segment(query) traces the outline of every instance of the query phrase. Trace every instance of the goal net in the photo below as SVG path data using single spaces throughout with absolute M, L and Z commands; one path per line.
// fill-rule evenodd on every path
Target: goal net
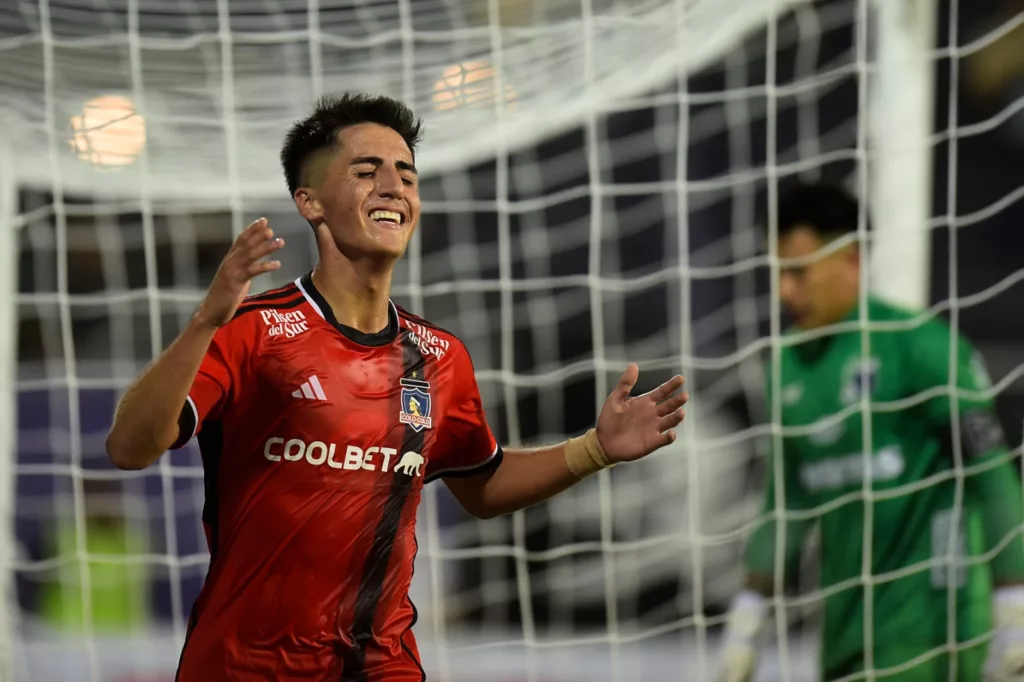
M 194 310 L 234 234 L 262 214 L 287 241 L 281 275 L 258 279 L 255 290 L 277 287 L 313 266 L 315 245 L 291 204 L 276 158 L 284 130 L 322 94 L 359 89 L 400 97 L 424 116 L 427 136 L 416 161 L 422 172 L 423 219 L 395 278 L 395 299 L 462 338 L 473 356 L 491 427 L 504 444 L 548 443 L 586 429 L 627 361 L 640 363 L 642 390 L 677 372 L 687 375 L 692 404 L 678 443 L 639 463 L 604 472 L 547 503 L 504 518 L 478 522 L 466 516 L 440 483 L 428 487 L 419 516 L 419 551 L 412 594 L 425 668 L 434 680 L 702 679 L 712 668 L 723 611 L 740 584 L 742 545 L 758 516 L 770 417 L 763 409 L 763 361 L 778 336 L 780 315 L 770 296 L 774 260 L 757 225 L 781 184 L 797 177 L 825 177 L 867 192 L 876 183 L 917 230 L 887 236 L 911 250 L 899 267 L 907 297 L 920 300 L 927 270 L 927 229 L 959 225 L 955 201 L 929 222 L 930 85 L 920 74 L 996 43 L 1022 21 L 1010 18 L 974 43 L 955 38 L 948 52 L 914 56 L 932 47 L 925 18 L 890 17 L 889 26 L 911 25 L 888 63 L 880 52 L 874 5 L 860 0 L 330 0 L 245 2 L 241 0 L 43 0 L 0 8 L 0 252 L 10 254 L 0 301 L 11 323 L 0 325 L 4 365 L 0 389 L 0 671 L 18 680 L 172 680 L 191 607 L 209 564 L 200 517 L 204 492 L 199 452 L 193 443 L 142 472 L 114 471 L 106 461 L 103 442 L 118 397 L 135 375 L 174 338 Z M 813 679 L 816 597 L 786 604 L 761 671 L 765 679 Z M 908 145 L 874 139 L 872 117 L 887 115 Z M 999 120 L 964 132 L 954 115 L 938 146 L 997 127 Z M 980 292 L 982 302 L 1004 293 L 1017 281 L 1014 273 Z M 953 274 L 947 295 L 955 310 L 959 295 Z M 891 165 L 868 152 L 891 152 L 901 160 Z

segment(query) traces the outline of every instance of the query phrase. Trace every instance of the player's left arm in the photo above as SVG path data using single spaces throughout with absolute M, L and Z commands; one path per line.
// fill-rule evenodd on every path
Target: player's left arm
M 639 459 L 674 441 L 676 436 L 674 429 L 682 420 L 687 394 L 679 392 L 683 384 L 683 377 L 674 377 L 649 393 L 634 397 L 629 395 L 638 380 L 639 369 L 632 363 L 624 372 L 615 389 L 606 399 L 595 426 L 583 435 L 554 445 L 535 448 L 505 448 L 498 464 L 480 473 L 465 477 L 447 477 L 445 481 L 450 490 L 468 512 L 480 518 L 489 518 L 524 508 L 554 496 L 592 474 L 621 462 Z
M 978 506 L 982 522 L 986 552 L 996 552 L 990 563 L 995 590 L 996 637 L 990 650 L 987 670 L 990 680 L 1016 680 L 1024 669 L 1024 540 L 1021 535 L 1024 519 L 1021 478 L 1010 457 L 991 393 L 991 384 L 981 356 L 965 337 L 957 337 L 955 383 L 950 375 L 951 339 L 948 327 L 936 325 L 929 329 L 922 329 L 916 344 L 917 374 L 922 378 L 921 388 L 956 385 L 956 392 L 931 399 L 924 404 L 926 418 L 943 434 L 959 433 L 963 466 L 982 469 L 965 477 L 965 487 Z
M 977 501 L 982 518 L 987 552 L 1003 546 L 991 562 L 995 584 L 1024 584 L 1024 541 L 1020 535 L 1024 520 L 1021 479 L 1009 454 L 1003 431 L 996 412 L 989 379 L 981 356 L 966 337 L 957 337 L 955 377 L 951 376 L 951 339 L 948 326 L 935 324 L 918 330 L 915 341 L 916 370 L 920 390 L 956 386 L 947 394 L 932 398 L 923 404 L 926 418 L 938 432 L 952 440 L 953 434 L 958 434 L 963 467 L 982 469 L 965 477 L 971 499 Z

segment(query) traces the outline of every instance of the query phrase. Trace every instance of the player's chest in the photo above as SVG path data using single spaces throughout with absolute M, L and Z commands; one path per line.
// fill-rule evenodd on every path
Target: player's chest
M 909 464 L 899 436 L 901 420 L 906 420 L 905 409 L 899 409 L 900 400 L 906 397 L 908 390 L 905 368 L 900 367 L 900 354 L 888 343 L 874 343 L 867 354 L 863 353 L 859 343 L 851 342 L 832 348 L 812 363 L 793 357 L 783 364 L 782 419 L 787 438 L 787 447 L 795 456 L 791 461 L 803 489 L 809 494 L 822 496 L 821 501 L 862 487 L 866 476 L 870 476 L 872 487 L 879 489 L 900 485 L 907 475 Z M 869 430 L 865 422 L 865 414 L 870 417 Z M 864 438 L 870 433 L 870 446 Z
M 893 413 L 887 406 L 902 397 L 905 392 L 901 372 L 892 350 L 881 344 L 875 344 L 865 355 L 854 338 L 837 342 L 818 356 L 809 358 L 791 354 L 782 362 L 780 399 L 782 422 L 791 435 L 818 449 L 831 446 L 856 447 L 862 436 L 864 410 L 873 415 L 874 428 L 883 427 Z
M 414 453 L 406 459 L 424 465 L 451 398 L 451 370 L 445 358 L 411 353 L 399 343 L 358 352 L 339 347 L 328 335 L 322 344 L 278 344 L 265 350 L 255 368 L 261 422 L 252 426 L 265 432 L 264 457 L 269 461 L 300 461 L 327 470 L 392 473 L 408 452 Z

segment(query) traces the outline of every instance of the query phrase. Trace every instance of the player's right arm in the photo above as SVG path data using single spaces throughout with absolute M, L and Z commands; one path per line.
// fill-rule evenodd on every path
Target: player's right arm
M 718 673 L 718 682 L 746 682 L 752 678 L 756 667 L 757 639 L 767 614 L 768 598 L 775 592 L 776 583 L 790 584 L 795 574 L 805 536 L 813 521 L 807 518 L 792 518 L 785 512 L 807 508 L 807 502 L 796 472 L 795 453 L 785 447 L 786 439 L 782 438 L 779 444 L 773 437 L 761 523 L 753 532 L 748 542 L 745 557 L 746 578 L 744 588 L 733 599 L 728 613 Z M 782 474 L 784 504 L 779 504 L 778 473 Z M 781 531 L 781 563 L 776 558 L 780 544 Z M 771 414 L 771 396 L 769 390 L 768 413 Z M 776 577 L 780 564 L 783 575 Z
M 280 262 L 261 260 L 283 246 L 283 239 L 275 238 L 264 217 L 250 225 L 239 235 L 223 260 L 202 303 L 185 328 L 168 348 L 146 368 L 127 390 L 118 405 L 106 443 L 106 450 L 113 464 L 122 469 L 142 469 L 153 463 L 178 440 L 180 415 L 194 381 L 218 329 L 229 322 L 249 291 L 252 277 L 280 268 Z

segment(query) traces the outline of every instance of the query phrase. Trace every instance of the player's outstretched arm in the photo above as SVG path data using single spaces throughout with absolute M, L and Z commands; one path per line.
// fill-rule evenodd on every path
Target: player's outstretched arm
M 143 371 L 122 397 L 114 416 L 113 424 L 106 440 L 106 450 L 114 465 L 123 469 L 141 469 L 153 464 L 178 438 L 178 418 L 197 373 L 217 329 L 229 321 L 249 291 L 252 277 L 278 269 L 281 262 L 260 260 L 284 246 L 283 240 L 274 236 L 264 217 L 250 225 L 239 235 L 223 260 L 203 301 L 189 323 L 171 345 Z
M 634 397 L 629 395 L 638 378 L 639 370 L 635 364 L 630 364 L 605 402 L 595 427 L 582 436 L 551 446 L 529 449 L 505 449 L 501 464 L 490 472 L 471 477 L 446 479 L 447 485 L 466 510 L 479 518 L 488 518 L 524 508 L 554 496 L 593 473 L 621 462 L 637 460 L 674 441 L 676 436 L 674 429 L 684 418 L 683 406 L 689 397 L 680 391 L 684 379 L 677 375 L 649 393 Z

